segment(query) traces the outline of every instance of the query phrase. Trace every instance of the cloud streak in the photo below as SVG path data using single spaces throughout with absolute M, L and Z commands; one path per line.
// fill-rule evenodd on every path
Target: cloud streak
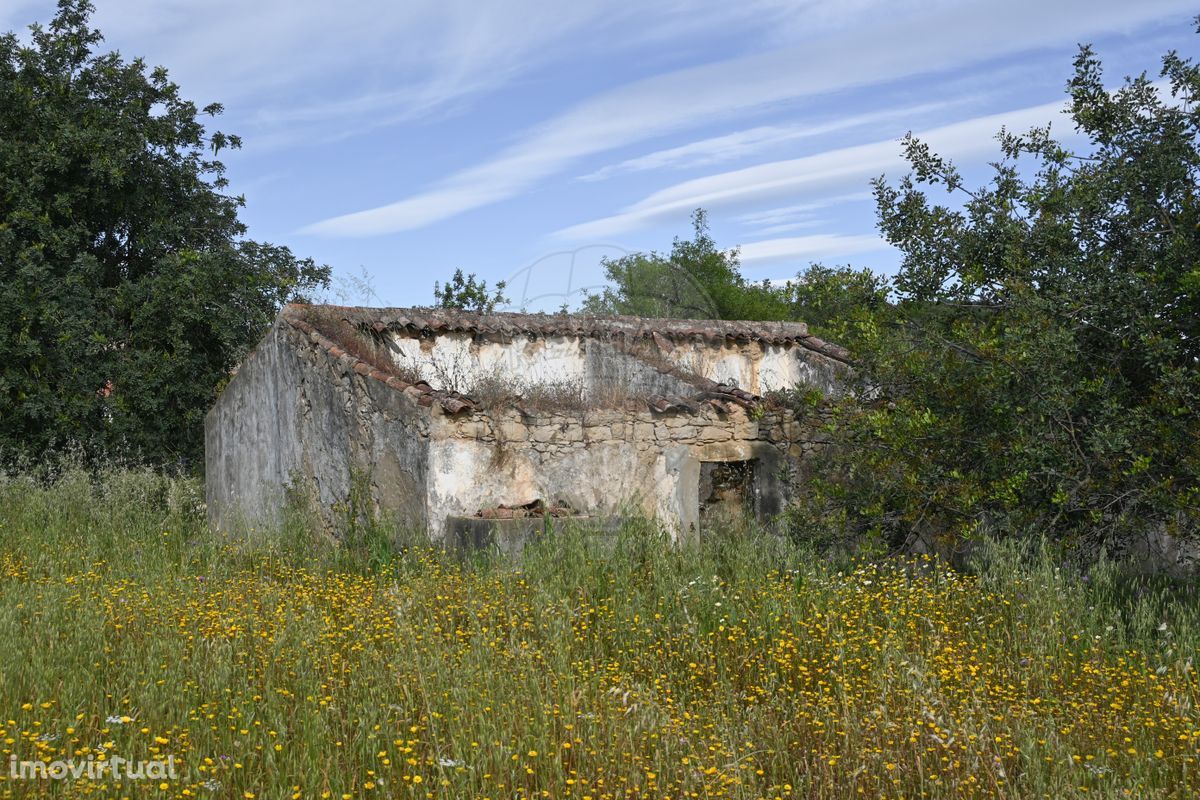
M 611 53 L 702 31 L 760 31 L 774 24 L 791 4 L 783 0 L 762 0 L 741 4 L 662 0 L 633 6 L 590 0 L 565 4 L 549 0 L 513 0 L 499 5 L 470 0 L 361 0 L 342 4 L 319 0 L 210 0 L 115 0 L 98 4 L 92 23 L 105 33 L 107 45 L 169 67 L 172 77 L 202 104 L 219 98 L 251 146 L 264 139 L 280 142 L 335 138 L 344 133 L 446 112 L 465 99 L 508 86 L 540 66 Z M 48 22 L 55 13 L 55 0 L 10 0 L 0 12 L 0 30 L 23 30 L 32 21 Z
M 771 162 L 682 182 L 653 193 L 617 214 L 565 228 L 555 233 L 558 238 L 578 240 L 613 236 L 698 207 L 709 209 L 783 197 L 804 198 L 862 190 L 871 178 L 891 170 L 906 170 L 898 140 L 889 139 L 861 145 L 832 150 L 800 158 Z M 1055 102 L 998 114 L 989 115 L 931 129 L 917 135 L 936 152 L 950 158 L 967 159 L 995 152 L 994 134 L 1003 126 L 1019 131 L 1061 119 L 1064 103 Z M 800 204 L 792 209 L 804 208 L 807 204 Z
M 372 236 L 419 228 L 515 195 L 584 157 L 689 128 L 723 122 L 782 102 L 954 68 L 991 57 L 1075 40 L 1100 32 L 1132 28 L 1191 8 L 1185 0 L 1148 0 L 1138 3 L 1066 0 L 1050 5 L 1033 0 L 987 3 L 979 1 L 909 5 L 867 3 L 853 8 L 853 23 L 790 47 L 688 68 L 637 81 L 600 94 L 528 131 L 524 138 L 485 163 L 458 172 L 423 192 L 390 204 L 325 219 L 304 228 L 302 232 L 328 236 Z M 929 36 L 930 26 L 937 24 L 938 36 Z
M 619 174 L 654 170 L 695 168 L 741 159 L 779 145 L 804 139 L 898 119 L 910 119 L 927 113 L 946 109 L 951 103 L 937 102 L 908 107 L 887 109 L 880 111 L 840 118 L 821 124 L 800 124 L 760 126 L 657 151 L 601 168 L 578 178 L 584 181 L 604 180 Z
M 787 261 L 799 262 L 832 258 L 881 250 L 890 246 L 884 239 L 875 234 L 850 235 L 838 234 L 814 234 L 814 235 L 768 239 L 744 243 L 740 248 L 741 263 L 747 266 L 756 266 Z
M 867 200 L 873 196 L 870 192 L 864 191 L 826 197 L 816 201 L 760 210 L 738 216 L 735 220 L 744 226 L 754 229 L 757 235 L 773 234 L 815 226 L 823 222 L 813 217 L 812 212 L 823 210 L 842 204 Z

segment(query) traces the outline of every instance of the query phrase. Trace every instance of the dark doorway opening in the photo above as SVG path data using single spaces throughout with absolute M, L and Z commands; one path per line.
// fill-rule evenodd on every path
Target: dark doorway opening
M 754 460 L 701 463 L 699 485 L 699 520 L 701 530 L 711 530 L 739 522 L 754 513 Z

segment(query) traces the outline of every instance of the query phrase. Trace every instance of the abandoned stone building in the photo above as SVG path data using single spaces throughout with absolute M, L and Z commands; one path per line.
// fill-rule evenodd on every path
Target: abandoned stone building
M 301 500 L 321 512 L 332 530 L 351 495 L 397 525 L 425 528 L 433 539 L 449 543 L 514 517 L 573 516 L 605 520 L 630 512 L 652 515 L 676 537 L 698 536 L 713 512 L 737 506 L 765 518 L 777 514 L 802 480 L 804 456 L 812 445 L 812 427 L 770 396 L 793 388 L 834 392 L 847 361 L 846 352 L 809 334 L 804 324 L 505 313 L 482 315 L 458 311 L 289 305 L 229 382 L 206 419 L 207 501 L 211 522 L 220 529 L 277 522 L 286 502 Z

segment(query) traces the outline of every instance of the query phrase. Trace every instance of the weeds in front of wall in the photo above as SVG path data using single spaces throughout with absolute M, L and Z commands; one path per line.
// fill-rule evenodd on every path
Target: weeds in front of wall
M 344 313 L 334 307 L 318 306 L 308 306 L 303 310 L 304 318 L 318 330 L 335 342 L 340 348 L 356 359 L 389 376 L 394 376 L 408 384 L 416 384 L 422 380 L 416 370 L 396 361 L 386 332 L 378 332 L 367 326 L 355 324 L 346 319 Z
M 382 562 L 369 548 L 314 547 L 275 528 L 244 538 L 216 537 L 207 530 L 195 482 L 141 471 L 64 472 L 49 482 L 7 474 L 0 483 L 0 757 L 51 761 L 85 751 L 136 760 L 174 755 L 182 776 L 166 786 L 120 788 L 131 793 L 268 798 L 309 797 L 681 797 L 1190 797 L 1200 791 L 1200 602 L 1195 585 L 1129 581 L 1109 562 L 1082 575 L 1031 542 L 984 543 L 965 573 L 932 559 L 827 559 L 801 542 L 746 529 L 706 533 L 687 546 L 673 546 L 651 522 L 632 520 L 606 540 L 576 521 L 555 522 L 553 532 L 527 545 L 520 563 L 494 557 L 460 560 L 424 546 L 393 552 Z M 0 797 L 97 794 L 104 787 L 66 781 L 52 788 L 0 779 Z
M 579 412 L 588 408 L 588 399 L 583 380 L 526 381 L 502 374 L 498 369 L 478 377 L 470 387 L 470 396 L 484 407 L 499 408 L 517 405 L 529 411 L 540 411 Z
M 282 522 L 278 527 L 284 550 L 295 552 L 320 553 L 334 564 L 346 568 L 363 568 L 368 570 L 381 569 L 396 552 L 415 544 L 418 540 L 413 531 L 393 514 L 381 511 L 374 499 L 371 472 L 354 467 L 350 472 L 348 490 L 344 500 L 333 503 L 324 514 L 313 488 L 298 473 L 294 474 L 286 490 Z

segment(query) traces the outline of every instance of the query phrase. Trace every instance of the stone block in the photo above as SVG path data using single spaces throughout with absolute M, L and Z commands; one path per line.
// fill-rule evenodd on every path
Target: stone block
M 497 427 L 497 438 L 507 442 L 518 442 L 525 441 L 529 436 L 529 428 L 525 425 L 518 422 L 508 421 L 503 421 Z
M 555 440 L 559 434 L 558 426 L 552 424 L 550 425 L 539 425 L 530 429 L 530 437 L 534 442 L 547 443 Z

